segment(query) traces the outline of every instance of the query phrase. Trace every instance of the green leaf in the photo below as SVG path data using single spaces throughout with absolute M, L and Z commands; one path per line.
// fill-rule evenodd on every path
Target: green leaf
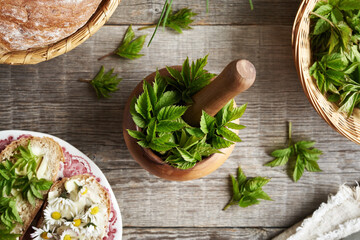
M 322 60 L 329 68 L 339 71 L 341 71 L 345 70 L 348 65 L 348 61 L 345 55 L 340 53 L 332 53 L 334 54 L 326 55 L 324 56 Z
M 259 201 L 254 197 L 248 196 L 243 196 L 239 202 L 239 206 L 243 208 L 245 208 L 249 206 L 258 204 L 261 202 Z
M 344 11 L 353 10 L 359 10 L 360 8 L 360 2 L 357 0 L 342 0 L 340 1 L 338 6 L 340 10 L 346 10 Z
M 112 69 L 106 73 L 105 72 L 104 66 L 101 66 L 100 70 L 94 78 L 94 79 L 90 81 L 90 83 L 94 89 L 98 98 L 107 98 L 111 97 L 110 94 L 119 90 L 117 86 L 122 80 L 122 78 L 119 78 L 117 74 L 113 74 L 114 69 Z
M 141 54 L 138 53 L 142 50 L 146 37 L 146 35 L 143 35 L 139 37 L 134 40 L 135 36 L 134 32 L 131 25 L 128 28 L 123 40 L 118 48 L 116 49 L 115 54 L 116 54 L 121 57 L 133 60 L 141 57 L 145 55 Z
M 319 19 L 318 19 L 314 28 L 313 33 L 315 35 L 319 35 L 329 30 L 331 26 L 327 21 L 321 18 Z M 326 18 L 328 17 L 326 16 L 325 16 Z
M 235 142 L 241 142 L 241 140 L 239 136 L 237 134 L 230 130 L 224 127 L 220 127 L 222 128 L 217 129 L 217 133 L 221 136 L 222 136 L 228 140 Z
M 240 201 L 241 197 L 241 195 L 239 189 L 239 184 L 238 182 L 233 175 L 230 174 L 230 177 L 232 182 L 232 186 L 233 196 L 232 200 L 236 201 Z
M 238 166 L 237 179 L 239 186 L 244 184 L 245 183 L 247 178 L 246 177 L 241 168 L 239 167 Z
M 196 162 L 196 160 L 189 152 L 185 150 L 180 148 L 176 148 L 179 153 L 184 160 L 188 162 Z
M 156 105 L 156 112 L 162 108 L 165 107 L 173 105 L 179 102 L 181 98 L 181 97 L 178 92 L 172 91 L 167 91 L 160 97 L 158 102 Z
M 232 122 L 230 122 L 225 125 L 225 126 L 231 129 L 240 130 L 244 129 L 245 127 L 246 129 L 246 126 L 237 124 Z
M 208 114 L 204 111 L 202 111 L 202 114 L 200 122 L 200 129 L 206 134 L 210 132 L 211 132 L 214 127 L 216 120 L 216 119 Z
M 157 131 L 160 132 L 172 132 L 177 131 L 185 127 L 186 126 L 182 123 L 173 121 L 166 120 L 161 120 L 157 126 Z
M 325 16 L 330 13 L 333 9 L 333 6 L 330 4 L 326 4 L 321 6 L 317 9 L 316 9 L 315 13 L 319 14 L 320 15 Z
M 247 104 L 243 104 L 245 105 L 241 105 L 241 106 L 236 108 L 231 112 L 231 116 L 229 120 L 229 121 L 233 121 L 237 119 L 241 118 L 245 111 L 247 107 Z
M 274 167 L 278 166 L 282 166 L 286 164 L 287 164 L 287 163 L 289 159 L 289 157 L 283 156 L 284 157 L 280 157 L 274 158 L 276 159 L 266 164 L 265 165 L 265 166 Z
M 212 139 L 211 143 L 214 148 L 219 149 L 227 148 L 234 144 L 233 142 L 229 141 L 217 136 L 214 136 Z
M 201 138 L 204 136 L 204 132 L 199 128 L 185 128 L 186 132 L 191 135 L 196 137 Z
M 172 29 L 179 33 L 182 33 L 182 30 L 189 29 L 191 29 L 190 24 L 194 21 L 193 17 L 197 15 L 196 13 L 192 12 L 192 10 L 188 8 L 185 8 L 181 9 L 175 13 L 172 12 L 171 7 L 172 6 L 168 6 L 170 9 L 170 11 L 167 19 L 165 19 L 160 23 L 166 25 L 164 26 Z
M 138 140 L 142 140 L 146 139 L 146 135 L 142 132 L 133 130 L 127 129 L 128 134 L 132 137 Z
M 302 159 L 300 155 L 298 155 L 296 161 L 295 167 L 293 175 L 293 180 L 296 182 L 300 179 L 303 174 L 305 166 L 304 165 L 303 159 Z
M 157 118 L 159 121 L 164 120 L 174 120 L 180 118 L 186 111 L 188 107 L 184 106 L 169 106 L 161 108 L 157 117 Z
M 321 170 L 317 162 L 315 161 L 307 160 L 309 161 L 305 161 L 305 167 L 307 171 L 312 172 L 321 172 Z
M 262 188 L 264 186 L 270 181 L 270 179 L 262 177 L 257 177 L 250 179 L 246 181 L 245 185 L 245 189 L 250 192 L 252 192 Z

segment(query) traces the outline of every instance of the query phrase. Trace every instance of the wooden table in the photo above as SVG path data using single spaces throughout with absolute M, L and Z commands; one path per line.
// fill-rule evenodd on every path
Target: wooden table
M 71 143 L 92 158 L 106 175 L 117 197 L 122 213 L 125 239 L 268 239 L 312 213 L 327 197 L 329 193 L 335 193 L 339 185 L 346 182 L 352 184 L 359 179 L 360 163 L 356 157 L 360 148 L 331 129 L 317 114 L 307 100 L 303 92 L 294 67 L 291 46 L 292 23 L 299 5 L 300 0 L 254 0 L 255 10 L 251 12 L 247 0 L 210 0 L 210 14 L 205 14 L 205 0 L 175 0 L 174 9 L 190 6 L 198 14 L 193 30 L 186 31 L 181 35 L 168 31 L 159 31 L 150 48 L 144 48 L 145 57 L 132 61 L 111 57 L 101 62 L 96 59 L 113 50 L 121 39 L 129 24 L 133 24 L 135 29 L 154 22 L 159 16 L 164 0 L 124 0 L 107 25 L 86 42 L 71 52 L 50 61 L 33 66 L 0 66 L 1 130 L 12 129 L 32 130 L 53 134 Z M 237 97 L 237 103 L 248 103 L 248 108 L 241 121 L 248 127 L 239 133 L 244 142 L 237 144 L 234 152 L 224 165 L 214 173 L 202 179 L 186 182 L 170 182 L 154 177 L 140 167 L 131 157 L 125 145 L 121 130 L 123 110 L 126 101 L 132 90 L 143 77 L 160 67 L 179 64 L 188 56 L 192 59 L 200 58 L 209 53 L 208 71 L 219 73 L 232 59 L 245 58 L 253 62 L 258 72 L 256 83 L 249 91 Z M 293 134 L 295 139 L 309 139 L 318 141 L 317 147 L 325 152 L 320 161 L 321 173 L 306 173 L 298 183 L 293 183 L 287 176 L 285 169 L 264 167 L 263 164 L 271 160 L 269 153 L 277 147 L 282 147 L 287 137 L 287 120 L 293 121 Z M 225 212 L 221 210 L 230 198 L 229 173 L 235 174 L 239 164 L 248 176 L 265 176 L 273 178 L 264 189 L 274 200 L 244 209 L 234 206 Z M 120 90 L 109 100 L 98 100 L 90 86 L 77 80 L 81 78 L 92 78 L 103 63 L 108 69 L 113 67 L 124 79 Z M 140 32 L 151 35 L 152 29 Z

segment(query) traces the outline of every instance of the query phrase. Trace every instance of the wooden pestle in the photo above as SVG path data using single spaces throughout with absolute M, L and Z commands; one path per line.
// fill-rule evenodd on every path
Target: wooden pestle
M 235 60 L 228 65 L 221 73 L 218 77 L 217 77 L 207 86 L 194 95 L 193 98 L 194 103 L 189 108 L 184 115 L 183 118 L 186 122 L 192 126 L 199 126 L 200 121 L 203 110 L 210 115 L 214 116 L 232 99 L 237 95 L 251 87 L 255 81 L 256 75 L 256 70 L 253 64 L 247 60 Z

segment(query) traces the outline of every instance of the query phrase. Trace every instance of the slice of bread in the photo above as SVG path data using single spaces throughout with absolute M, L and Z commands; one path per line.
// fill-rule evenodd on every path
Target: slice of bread
M 65 183 L 71 180 L 74 180 L 84 184 L 87 188 L 87 194 L 92 193 L 99 201 L 93 204 L 106 208 L 106 212 L 102 212 L 103 216 L 103 222 L 102 220 L 103 228 L 100 229 L 103 234 L 101 236 L 97 236 L 93 234 L 87 234 L 84 239 L 91 240 L 102 240 L 106 235 L 108 231 L 109 223 L 111 208 L 111 203 L 109 194 L 105 188 L 93 177 L 87 174 L 82 175 L 78 175 L 68 178 L 64 178 L 54 183 L 50 190 L 48 195 L 48 199 L 58 196 L 66 190 Z M 37 225 L 38 228 L 42 228 L 46 224 L 44 215 L 44 211 Z M 49 204 L 49 200 L 44 204 L 43 211 L 47 208 Z M 54 233 L 58 233 L 57 229 L 65 225 L 61 225 L 56 227 Z M 90 200 L 86 200 L 87 204 Z
M 0 154 L 0 162 L 7 160 L 7 159 L 13 162 L 16 162 L 16 158 L 13 156 L 18 153 L 18 147 L 22 146 L 27 147 L 29 143 L 34 154 L 43 156 L 41 162 L 39 162 L 37 172 L 37 178 L 43 178 L 47 180 L 56 181 L 58 174 L 60 163 L 64 161 L 63 152 L 61 146 L 57 142 L 50 138 L 46 137 L 41 138 L 39 137 L 26 137 L 13 142 L 6 147 Z M 32 221 L 35 217 L 43 204 L 43 200 L 37 199 L 35 206 L 32 205 L 27 201 L 18 196 L 16 205 L 20 216 L 23 222 L 23 224 L 18 223 L 12 231 L 12 233 L 21 234 L 23 235 L 31 224 Z M 48 191 L 42 191 L 44 199 L 46 198 Z M 22 237 L 18 238 L 21 240 Z

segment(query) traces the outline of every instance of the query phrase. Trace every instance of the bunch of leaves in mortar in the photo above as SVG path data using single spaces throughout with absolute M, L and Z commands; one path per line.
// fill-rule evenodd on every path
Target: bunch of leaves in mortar
M 117 74 L 113 74 L 114 69 L 112 69 L 106 73 L 105 74 L 105 70 L 104 66 L 101 66 L 100 70 L 94 78 L 95 79 L 89 80 L 85 80 L 81 79 L 78 81 L 89 83 L 94 89 L 98 98 L 111 98 L 110 94 L 119 90 L 118 85 L 122 80 L 122 78 L 119 78 Z
M 143 47 L 147 35 L 141 35 L 139 38 L 138 36 L 135 40 L 135 34 L 132 28 L 132 25 L 130 25 L 127 30 L 123 39 L 118 48 L 114 51 L 109 53 L 98 59 L 99 61 L 109 56 L 113 55 L 117 55 L 123 58 L 126 58 L 132 60 L 139 58 L 145 55 L 139 54 Z
M 182 116 L 188 108 L 185 104 L 190 102 L 193 95 L 210 83 L 210 79 L 214 76 L 203 69 L 206 64 L 207 56 L 190 64 L 188 59 L 185 60 L 182 71 L 178 71 L 172 68 L 167 68 L 169 74 L 175 77 L 163 77 L 157 71 L 153 86 L 144 80 L 143 86 L 143 92 L 139 97 L 132 100 L 130 111 L 134 122 L 139 129 L 137 130 L 128 130 L 129 135 L 138 140 L 138 144 L 144 148 L 148 148 L 154 151 L 166 162 L 172 166 L 182 169 L 192 168 L 198 162 L 214 153 L 219 153 L 221 148 L 225 148 L 241 140 L 238 136 L 229 129 L 241 129 L 245 127 L 231 122 L 241 117 L 245 110 L 246 105 L 236 108 L 231 100 L 214 118 L 203 112 L 201 119 L 200 128 L 192 127 L 182 120 Z
M 360 54 L 359 50 L 360 32 L 360 1 L 356 0 L 331 0 L 327 1 L 319 1 L 312 12 L 311 39 L 311 46 L 314 62 L 310 69 L 310 73 L 315 79 L 319 90 L 324 94 L 326 93 L 329 101 L 338 103 L 340 106 L 340 111 L 346 112 L 349 118 L 355 107 L 359 107 L 360 99 Z
M 11 233 L 12 229 L 0 229 L 0 235 L 2 240 L 18 240 L 21 235 L 22 234 L 13 234 Z
M 248 179 L 243 172 L 240 167 L 238 169 L 237 178 L 230 174 L 231 179 L 232 183 L 232 189 L 233 195 L 229 203 L 225 206 L 223 210 L 225 210 L 232 205 L 237 205 L 243 208 L 260 203 L 258 199 L 269 200 L 273 200 L 261 188 L 266 185 L 270 180 L 269 178 L 260 177 L 256 177 Z
M 292 124 L 293 123 L 289 122 L 289 147 L 282 149 L 274 150 L 271 155 L 276 159 L 264 165 L 267 166 L 274 167 L 278 166 L 282 166 L 286 164 L 291 160 L 290 166 L 295 166 L 292 172 L 292 177 L 293 181 L 297 182 L 301 177 L 305 169 L 310 172 L 320 172 L 321 170 L 317 162 L 319 160 L 319 156 L 323 153 L 321 151 L 313 147 L 316 142 L 310 141 L 301 141 L 294 143 L 292 141 L 291 134 L 292 128 Z
M 170 67 L 166 67 L 168 71 L 172 78 L 169 77 L 165 78 L 168 84 L 175 88 L 181 95 L 181 100 L 188 104 L 194 103 L 193 102 L 191 97 L 211 82 L 209 81 L 217 75 L 210 73 L 203 68 L 207 65 L 208 54 L 203 59 L 199 59 L 195 62 L 190 63 L 188 58 L 184 61 L 181 72 L 175 69 Z

